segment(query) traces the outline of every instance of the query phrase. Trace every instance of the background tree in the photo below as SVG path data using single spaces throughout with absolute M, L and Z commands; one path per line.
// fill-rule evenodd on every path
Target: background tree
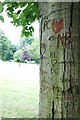
M 20 44 L 18 49 L 14 55 L 14 57 L 15 61 L 19 61 L 19 58 L 21 62 L 27 61 L 27 60 L 31 62 L 29 63 L 33 63 L 34 60 L 35 63 L 39 63 L 40 56 L 39 51 L 40 47 L 39 49 L 39 39 L 34 37 L 30 37 L 26 38 L 26 36 L 24 39 L 24 37 L 20 39 Z
M 13 56 L 15 62 L 22 62 L 21 59 L 22 52 L 20 48 L 19 50 L 16 51 Z
M 21 37 L 20 39 L 20 43 L 21 47 L 25 46 L 30 45 L 32 44 L 34 40 L 33 36 L 29 36 L 31 37 Z
M 3 60 L 7 60 L 9 51 L 10 49 L 11 43 L 8 39 L 3 32 L 3 31 L 0 30 L 0 42 L 1 50 L 0 48 L 1 54 L 2 61 Z
M 29 51 L 31 55 L 33 61 L 37 62 L 35 63 L 40 63 L 40 46 L 39 39 L 35 37 L 33 42 L 32 43 L 28 48 Z
M 6 59 L 9 60 L 13 60 L 14 59 L 13 56 L 14 54 L 17 50 L 17 45 L 13 45 L 11 44 L 9 49 L 8 54 Z
M 20 40 L 20 48 L 22 52 L 21 59 L 21 61 L 25 62 L 26 61 L 30 61 L 31 63 L 31 56 L 28 48 L 32 43 L 34 41 L 33 37 L 22 37 Z

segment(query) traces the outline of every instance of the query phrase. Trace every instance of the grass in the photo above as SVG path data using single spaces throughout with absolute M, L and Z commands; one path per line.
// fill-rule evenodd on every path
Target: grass
M 39 65 L 31 64 L 23 64 L 22 62 L 20 68 L 18 63 L 10 62 L 1 62 L 0 65 L 0 117 L 7 118 L 32 118 L 37 117 L 38 113 L 39 96 Z

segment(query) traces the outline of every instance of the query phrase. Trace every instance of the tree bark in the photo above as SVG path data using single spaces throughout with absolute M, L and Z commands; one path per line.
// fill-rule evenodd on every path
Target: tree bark
M 61 3 L 45 2 L 43 3 L 39 3 L 40 19 L 40 53 L 41 57 L 40 68 L 40 94 L 39 113 L 39 117 L 42 118 L 79 118 L 80 105 L 79 100 L 79 94 L 78 94 L 80 90 L 79 86 L 80 84 L 80 65 L 79 67 L 80 56 L 79 49 L 80 49 L 79 45 L 80 41 L 79 39 L 80 37 L 79 32 L 80 34 L 80 24 L 79 22 L 80 18 L 79 12 L 80 10 L 79 3 Z M 52 26 L 57 26 L 58 28 L 58 33 L 57 30 Z M 57 24 L 55 23 L 54 22 L 54 21 L 58 21 Z M 61 28 L 63 29 L 59 30 L 61 26 L 63 27 Z M 62 22 L 63 20 L 64 24 L 63 26 Z M 54 25 L 51 24 L 53 23 Z
M 78 26 L 80 26 L 80 24 L 78 20 L 79 20 L 79 3 L 71 3 L 70 13 L 70 17 L 68 19 L 70 18 L 71 35 L 70 43 L 65 49 L 64 47 L 63 54 L 64 52 L 63 61 L 63 73 L 62 77 L 63 75 L 62 82 L 63 86 L 62 97 L 61 104 L 62 102 L 61 108 L 62 106 L 61 113 L 61 117 L 64 118 L 78 118 L 79 108 L 79 103 L 78 105 L 79 99 L 79 85 L 78 83 L 80 80 L 78 77 L 80 76 L 80 73 L 78 71 L 79 61 L 78 56 L 79 58 L 79 53 L 78 55 L 79 49 L 80 49 L 78 43 L 79 45 L 79 37 Z M 68 25 L 67 23 L 66 26 Z M 77 22 L 76 20 L 77 18 Z

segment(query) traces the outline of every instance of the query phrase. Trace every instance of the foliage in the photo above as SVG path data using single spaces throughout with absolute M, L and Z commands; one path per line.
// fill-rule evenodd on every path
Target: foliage
M 26 60 L 31 61 L 36 61 L 34 62 L 39 63 L 40 56 L 39 53 L 39 42 L 38 38 L 33 38 L 32 41 L 31 45 L 30 43 L 29 45 L 28 41 L 25 41 L 25 45 L 24 43 L 22 49 L 23 50 L 22 53 L 23 55 L 21 56 L 25 59 L 24 60 L 28 59 Z M 31 38 L 26 38 L 27 40 L 29 39 Z
M 0 3 L 0 12 L 1 14 L 3 10 L 3 6 L 1 2 Z M 0 15 L 0 19 L 3 23 L 4 21 L 4 19 L 2 15 Z
M 29 52 L 29 50 L 28 52 L 26 48 L 24 51 L 24 47 L 23 49 L 20 49 L 15 52 L 13 56 L 15 62 L 25 62 L 27 59 L 27 61 L 31 61 L 31 56 Z
M 13 45 L 12 46 L 11 41 L 8 40 L 8 39 L 3 32 L 3 31 L 0 30 L 0 52 L 1 52 L 0 56 L 1 54 L 0 58 L 5 61 L 8 60 L 13 59 L 13 55 L 16 50 L 17 50 L 15 45 Z
M 36 63 L 39 63 L 40 56 L 39 53 L 39 42 L 38 38 L 32 38 L 32 43 L 27 43 L 29 42 L 25 40 L 28 39 L 30 40 L 31 36 L 30 38 L 26 38 L 22 40 L 21 38 L 22 41 L 20 42 L 20 46 L 18 50 L 14 53 L 14 61 L 18 62 L 20 62 L 18 61 L 23 62 L 27 60 L 27 64 L 29 60 L 32 64 L 34 60 Z
M 38 38 L 35 38 L 33 44 L 32 42 L 31 47 L 30 45 L 28 49 L 32 56 L 32 60 L 36 62 L 37 63 L 39 63 L 40 56 L 39 52 L 40 53 L 39 49 L 40 50 L 39 46 L 39 42 Z
M 10 45 L 10 48 L 7 56 L 7 60 L 11 60 L 12 59 L 13 61 L 13 56 L 14 54 L 17 50 L 17 46 L 15 45 Z
M 34 40 L 34 38 L 32 37 L 22 37 L 20 40 L 20 44 L 22 48 L 24 45 L 29 45 L 27 44 L 31 45 Z
M 3 31 L 0 30 L 0 48 L 2 60 L 7 60 L 7 56 L 10 48 L 11 43 L 8 39 L 3 32 Z
M 19 62 L 24 62 L 26 60 L 31 61 L 31 56 L 27 48 L 27 46 L 31 44 L 33 41 L 34 40 L 33 37 L 27 37 L 29 38 L 23 37 L 20 39 L 20 45 L 17 46 L 18 49 L 14 55 L 14 61 L 18 62 L 21 61 Z
M 32 26 L 31 25 L 33 22 L 39 18 L 38 9 L 38 3 L 36 2 L 31 3 L 33 2 L 8 2 L 6 3 L 6 1 L 3 5 L 5 6 L 6 5 L 6 10 L 9 17 L 12 18 L 12 23 L 16 26 L 22 26 L 23 27 L 22 32 L 22 36 L 26 36 L 27 37 L 32 36 L 32 34 L 34 30 Z
M 31 56 L 27 49 L 24 49 L 23 47 L 22 51 L 21 60 L 23 61 L 28 60 L 26 61 L 31 61 Z
M 18 50 L 14 53 L 13 57 L 15 62 L 17 62 L 21 61 L 21 57 L 22 53 L 21 49 L 19 50 Z

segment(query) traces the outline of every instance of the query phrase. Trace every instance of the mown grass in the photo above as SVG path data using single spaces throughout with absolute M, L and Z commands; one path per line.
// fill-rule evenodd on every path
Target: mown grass
M 7 118 L 32 118 L 37 117 L 38 113 L 39 96 L 39 65 L 31 64 L 23 64 L 22 62 L 20 68 L 18 64 L 19 63 L 6 62 L 2 62 L 4 63 L 0 63 L 0 107 L 0 117 Z

